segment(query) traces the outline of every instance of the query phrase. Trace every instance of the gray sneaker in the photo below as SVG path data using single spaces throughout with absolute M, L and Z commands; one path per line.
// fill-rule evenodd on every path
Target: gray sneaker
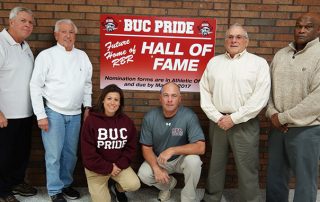
M 170 182 L 169 189 L 167 190 L 163 190 L 159 192 L 158 196 L 158 200 L 161 201 L 166 201 L 170 199 L 171 195 L 171 190 L 173 190 L 177 183 L 177 180 L 173 177 L 171 175 L 170 179 L 171 177 L 169 184 Z
M 5 197 L 0 197 L 0 202 L 20 202 L 19 199 L 18 201 L 14 195 L 9 195 Z
M 12 191 L 14 195 L 19 195 L 27 197 L 29 196 L 33 196 L 37 194 L 37 189 L 28 184 L 24 182 L 22 183 L 17 185 L 13 187 Z

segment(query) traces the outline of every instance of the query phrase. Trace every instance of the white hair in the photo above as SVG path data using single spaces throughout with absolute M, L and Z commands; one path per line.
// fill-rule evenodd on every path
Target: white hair
M 19 7 L 15 7 L 10 11 L 9 18 L 10 20 L 15 18 L 16 16 L 17 18 L 18 13 L 21 12 L 26 12 L 32 16 L 33 18 L 33 13 L 29 8 Z
M 75 31 L 76 34 L 78 31 L 77 27 L 73 22 L 71 19 L 60 19 L 62 20 L 58 20 L 55 24 L 54 32 L 59 32 L 60 24 L 64 23 L 69 24 L 70 24 L 74 27 Z
M 232 25 L 228 28 L 228 29 L 225 34 L 226 39 L 227 38 L 230 30 L 236 28 L 241 28 L 244 32 L 244 37 L 248 39 L 249 39 L 247 31 L 241 24 L 237 23 L 236 23 Z

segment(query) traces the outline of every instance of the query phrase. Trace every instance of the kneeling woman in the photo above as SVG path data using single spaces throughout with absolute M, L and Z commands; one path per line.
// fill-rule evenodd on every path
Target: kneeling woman
M 111 84 L 103 89 L 97 103 L 96 107 L 91 110 L 88 117 L 86 119 L 81 132 L 81 152 L 90 194 L 93 202 L 111 201 L 111 198 L 107 184 L 110 177 L 116 182 L 115 188 L 120 192 L 137 190 L 140 186 L 140 181 L 136 174 L 130 166 L 136 152 L 137 142 L 137 132 L 133 122 L 129 117 L 122 112 L 124 105 L 124 98 L 122 90 L 118 86 Z

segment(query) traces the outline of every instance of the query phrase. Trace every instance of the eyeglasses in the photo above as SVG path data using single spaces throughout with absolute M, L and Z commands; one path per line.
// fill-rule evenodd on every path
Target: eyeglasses
M 246 36 L 240 35 L 234 35 L 236 36 L 232 35 L 228 35 L 226 38 L 226 39 L 231 40 L 236 39 L 237 40 L 241 40 L 247 38 Z

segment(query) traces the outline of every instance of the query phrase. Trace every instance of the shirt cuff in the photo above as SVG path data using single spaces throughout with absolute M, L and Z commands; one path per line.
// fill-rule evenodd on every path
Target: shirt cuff
M 35 115 L 37 116 L 37 120 L 41 120 L 42 119 L 47 118 L 47 116 L 45 112 Z
M 288 121 L 286 115 L 283 113 L 278 113 L 278 118 L 280 123 L 283 125 L 287 123 L 288 123 Z
M 230 114 L 230 116 L 234 124 L 238 124 L 241 123 L 240 117 L 241 118 L 239 115 L 240 114 L 236 112 L 232 114 Z

